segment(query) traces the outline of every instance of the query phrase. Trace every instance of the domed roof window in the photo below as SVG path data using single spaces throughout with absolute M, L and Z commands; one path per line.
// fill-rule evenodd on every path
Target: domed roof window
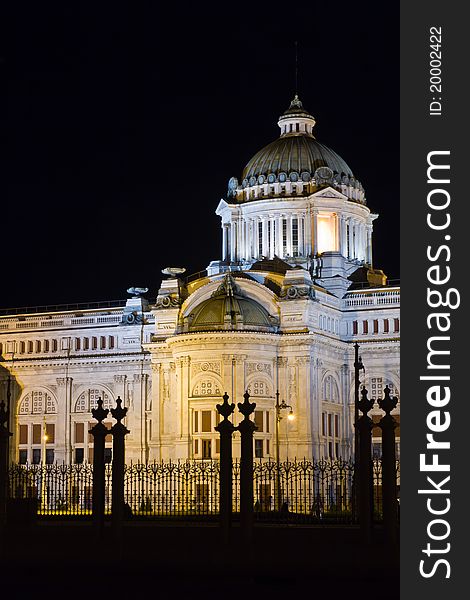
M 277 332 L 278 320 L 270 315 L 266 309 L 255 300 L 245 296 L 230 274 L 228 274 L 211 297 L 200 304 L 194 310 L 185 320 L 184 331 L 207 331 L 228 330 Z

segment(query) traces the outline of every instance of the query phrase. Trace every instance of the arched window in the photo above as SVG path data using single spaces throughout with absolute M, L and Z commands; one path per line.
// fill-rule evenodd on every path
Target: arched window
M 42 390 L 35 390 L 26 395 L 21 402 L 18 411 L 20 415 L 29 414 L 56 414 L 57 408 L 54 398 L 48 393 Z
M 108 409 L 112 408 L 112 399 L 108 393 L 103 390 L 98 389 L 89 389 L 81 393 L 76 402 L 75 407 L 75 412 L 91 412 L 92 409 L 97 408 L 98 404 L 98 399 L 102 398 L 103 402 L 103 408 Z
M 219 385 L 215 380 L 210 379 L 206 379 L 199 382 L 194 386 L 192 394 L 194 396 L 204 397 L 207 396 L 221 396 L 221 391 Z
M 339 395 L 338 388 L 337 384 L 332 375 L 327 375 L 323 382 L 323 399 L 324 401 L 337 403 L 339 400 Z
M 262 396 L 266 397 L 270 395 L 269 392 L 269 387 L 267 382 L 260 380 L 256 380 L 251 382 L 247 388 L 248 393 L 252 396 Z

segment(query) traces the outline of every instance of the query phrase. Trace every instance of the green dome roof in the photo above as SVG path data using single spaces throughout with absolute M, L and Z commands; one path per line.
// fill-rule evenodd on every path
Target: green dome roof
M 352 171 L 343 159 L 332 150 L 318 141 L 310 135 L 300 133 L 282 136 L 259 151 L 248 163 L 243 171 L 242 178 L 243 180 L 262 175 L 266 177 L 271 173 L 277 176 L 282 172 L 288 175 L 292 172 L 296 172 L 300 175 L 306 171 L 311 177 L 319 167 L 329 167 L 336 175 L 353 177 Z
M 192 331 L 238 330 L 252 330 L 274 332 L 277 328 L 276 319 L 270 316 L 266 309 L 253 299 L 244 296 L 230 275 L 226 275 L 222 283 L 209 299 L 202 302 L 187 318 L 187 330 Z

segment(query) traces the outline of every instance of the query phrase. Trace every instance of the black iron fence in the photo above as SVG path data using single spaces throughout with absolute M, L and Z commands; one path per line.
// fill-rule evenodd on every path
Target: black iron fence
M 341 460 L 309 460 L 303 459 L 277 463 L 271 460 L 254 462 L 254 504 L 255 518 L 260 521 L 311 522 L 352 522 L 352 509 L 354 462 Z M 219 512 L 219 462 L 212 460 L 203 461 L 187 460 L 149 463 L 131 463 L 125 467 L 124 492 L 127 516 L 163 518 L 172 517 L 187 518 L 217 516 Z M 12 465 L 9 470 L 9 502 L 28 501 L 40 516 L 91 516 L 93 488 L 93 465 L 85 463 L 72 465 Z M 375 458 L 373 468 L 374 516 L 380 521 L 382 507 L 381 460 Z M 234 459 L 232 472 L 233 482 L 232 509 L 236 516 L 240 508 L 240 462 Z M 105 513 L 111 513 L 112 465 L 108 463 L 105 474 Z M 397 462 L 397 482 L 399 485 L 399 466 Z

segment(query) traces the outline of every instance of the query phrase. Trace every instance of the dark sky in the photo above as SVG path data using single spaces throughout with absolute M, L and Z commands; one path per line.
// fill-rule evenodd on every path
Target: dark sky
M 375 223 L 374 264 L 393 278 L 399 277 L 399 136 L 399 65 L 398 2 L 379 3 L 325 2 L 265 3 L 217 3 L 135 2 L 126 3 L 16 3 L 7 22 L 8 45 L 2 64 L 8 84 L 3 122 L 7 146 L 6 171 L 7 192 L 2 201 L 2 307 L 26 306 L 122 299 L 128 286 L 147 286 L 153 298 L 161 281 L 161 269 L 167 266 L 185 266 L 188 273 L 203 270 L 211 260 L 220 258 L 219 218 L 213 213 L 232 175 L 240 178 L 243 167 L 256 151 L 278 137 L 277 119 L 292 99 L 295 83 L 294 40 L 299 40 L 299 93 L 305 107 L 317 118 L 316 137 L 343 157 L 365 187 L 369 206 L 381 215 Z

